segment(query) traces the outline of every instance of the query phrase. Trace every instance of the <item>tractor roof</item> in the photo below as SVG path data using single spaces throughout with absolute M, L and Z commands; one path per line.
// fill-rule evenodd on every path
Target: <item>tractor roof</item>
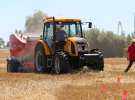
M 80 22 L 81 20 L 80 19 L 72 18 L 60 17 L 46 17 L 48 18 L 44 18 L 44 22 L 54 22 L 52 21 L 59 22 Z

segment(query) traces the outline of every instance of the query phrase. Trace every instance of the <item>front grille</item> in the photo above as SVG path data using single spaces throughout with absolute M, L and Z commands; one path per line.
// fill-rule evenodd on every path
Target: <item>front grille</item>
M 88 51 L 88 48 L 87 43 L 79 43 L 77 44 L 78 50 L 79 51 L 81 52 L 82 51 Z

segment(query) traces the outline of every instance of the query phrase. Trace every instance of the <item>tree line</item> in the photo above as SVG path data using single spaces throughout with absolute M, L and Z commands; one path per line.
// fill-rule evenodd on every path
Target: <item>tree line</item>
M 2 48 L 6 47 L 5 44 L 5 40 L 4 42 L 3 38 L 0 37 L 0 48 Z
M 102 51 L 103 51 L 105 57 L 121 57 L 125 56 L 127 49 L 128 44 L 130 43 L 131 39 L 135 37 L 135 35 L 134 34 L 128 35 L 123 34 L 119 35 L 114 33 L 110 31 L 100 31 L 99 29 L 93 28 L 95 29 L 84 30 L 85 36 L 88 41 L 89 45 L 89 49 L 97 48 L 101 50 Z M 48 15 L 41 11 L 36 11 L 33 15 L 29 16 L 26 17 L 25 25 L 25 29 L 24 32 L 33 33 L 42 33 L 43 29 L 42 30 L 43 26 L 43 17 L 45 17 Z
M 131 35 L 127 35 L 127 36 L 124 34 L 119 35 L 114 33 L 110 31 L 101 31 L 97 29 L 89 29 L 91 30 L 87 30 L 85 31 L 86 37 L 87 41 L 88 39 L 89 47 L 90 49 L 97 48 L 101 50 L 102 51 L 103 51 L 105 57 L 121 57 L 126 56 L 128 44 L 130 43 L 132 38 L 133 38 L 133 34 L 131 37 Z
M 123 32 L 121 35 L 119 35 L 114 33 L 110 31 L 100 31 L 100 30 L 95 28 L 95 29 L 86 30 L 84 31 L 85 33 L 86 38 L 88 41 L 89 45 L 89 49 L 98 48 L 102 51 L 104 52 L 104 56 L 107 57 L 122 57 L 126 55 L 127 47 L 131 40 L 134 36 L 134 34 L 126 36 Z M 46 14 L 41 11 L 39 11 L 35 12 L 32 16 L 28 16 L 26 19 L 25 26 L 25 31 L 28 32 L 37 32 L 41 33 L 42 32 L 43 24 L 43 20 L 42 18 L 47 16 L 47 14 Z

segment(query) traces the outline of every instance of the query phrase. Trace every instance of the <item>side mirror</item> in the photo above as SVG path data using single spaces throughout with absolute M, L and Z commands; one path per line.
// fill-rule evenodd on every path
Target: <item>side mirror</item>
M 88 24 L 88 28 L 92 28 L 92 22 L 89 22 Z

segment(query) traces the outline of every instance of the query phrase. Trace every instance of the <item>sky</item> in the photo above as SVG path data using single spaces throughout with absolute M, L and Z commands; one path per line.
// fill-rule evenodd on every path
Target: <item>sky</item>
M 93 24 L 95 26 L 101 30 L 107 31 L 111 31 L 115 33 L 117 33 L 118 27 L 118 22 L 121 21 L 123 28 L 124 32 L 127 34 L 128 34 L 134 31 L 134 22 L 135 4 L 135 0 L 1 0 L 0 3 L 0 37 L 1 37 L 7 42 L 9 39 L 9 35 L 15 31 L 16 29 L 20 30 L 24 30 L 25 28 L 25 21 L 27 16 L 31 16 L 35 12 L 38 10 L 40 10 L 47 14 L 49 16 L 63 16 L 67 17 L 80 18 L 84 21 L 91 21 Z

